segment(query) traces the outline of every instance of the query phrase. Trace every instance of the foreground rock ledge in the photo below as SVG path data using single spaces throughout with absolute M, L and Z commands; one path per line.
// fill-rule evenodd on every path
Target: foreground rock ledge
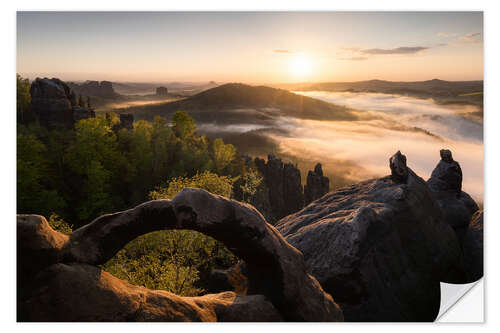
M 326 291 L 332 294 L 343 310 L 346 321 L 434 321 L 439 311 L 440 303 L 440 281 L 451 283 L 465 283 L 466 279 L 461 248 L 453 229 L 444 221 L 440 207 L 434 198 L 426 182 L 407 167 L 405 156 L 398 151 L 389 161 L 391 176 L 362 182 L 327 194 L 300 211 L 280 220 L 276 226 L 288 242 L 303 253 L 309 270 L 318 280 Z
M 224 198 L 199 189 L 186 188 L 172 200 L 160 200 L 147 202 L 127 211 L 102 216 L 68 236 L 54 231 L 43 217 L 34 215 L 18 215 L 17 225 L 18 267 L 18 319 L 22 321 L 273 321 L 343 321 L 343 313 L 329 294 L 324 291 L 316 279 L 307 273 L 302 253 L 287 243 L 277 230 L 266 222 L 260 213 L 252 206 Z M 199 297 L 182 297 L 163 291 L 154 291 L 131 285 L 113 277 L 95 266 L 106 262 L 130 241 L 145 233 L 167 229 L 187 229 L 199 231 L 221 241 L 234 253 L 246 262 L 248 275 L 248 296 L 238 296 L 231 292 Z

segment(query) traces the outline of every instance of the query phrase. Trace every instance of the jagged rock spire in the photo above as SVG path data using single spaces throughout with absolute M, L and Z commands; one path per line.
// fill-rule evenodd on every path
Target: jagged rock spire
M 408 176 L 408 172 L 406 156 L 404 155 L 398 150 L 390 159 L 389 162 L 390 162 L 391 176 L 392 180 L 397 183 L 406 183 L 407 181 Z

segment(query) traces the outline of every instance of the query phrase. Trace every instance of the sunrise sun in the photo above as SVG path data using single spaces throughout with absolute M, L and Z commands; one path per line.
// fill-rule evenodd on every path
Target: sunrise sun
M 310 59 L 306 55 L 302 54 L 297 54 L 291 59 L 290 66 L 290 70 L 293 75 L 301 77 L 306 76 L 310 74 L 312 70 L 312 63 Z

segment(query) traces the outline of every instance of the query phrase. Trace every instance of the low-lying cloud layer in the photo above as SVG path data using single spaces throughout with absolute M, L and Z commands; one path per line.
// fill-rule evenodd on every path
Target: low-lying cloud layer
M 394 95 L 363 93 L 321 92 L 302 92 L 302 94 L 334 103 L 360 109 L 360 113 L 374 117 L 365 121 L 353 122 L 296 121 L 297 125 L 290 138 L 281 138 L 280 143 L 283 150 L 291 154 L 314 156 L 320 161 L 332 157 L 353 161 L 374 175 L 385 175 L 389 173 L 388 158 L 399 149 L 408 156 L 408 165 L 422 177 L 427 180 L 439 160 L 439 150 L 443 148 L 451 149 L 456 160 L 461 164 L 464 175 L 463 188 L 477 199 L 482 200 L 483 186 L 483 152 L 482 125 L 462 116 L 465 112 L 474 111 L 472 106 L 453 108 L 438 105 L 429 100 Z M 366 179 L 367 174 L 359 174 L 359 180 Z M 423 131 L 407 130 L 412 128 L 418 128 Z M 399 124 L 407 127 L 401 128 L 393 124 Z
M 304 178 L 317 162 L 321 162 L 324 170 L 335 190 L 347 184 L 390 174 L 388 161 L 390 156 L 400 149 L 407 157 L 409 166 L 423 178 L 428 179 L 432 171 L 440 159 L 439 150 L 445 148 L 451 149 L 454 157 L 462 166 L 463 174 L 463 188 L 477 200 L 482 201 L 483 191 L 483 151 L 482 124 L 466 115 L 477 110 L 475 106 L 458 106 L 454 107 L 439 105 L 432 100 L 395 95 L 372 93 L 310 91 L 296 93 L 355 109 L 360 120 L 341 121 L 307 120 L 290 117 L 284 110 L 265 108 L 257 110 L 237 109 L 229 111 L 233 116 L 244 113 L 267 115 L 266 120 L 262 122 L 259 117 L 230 117 L 234 122 L 197 123 L 199 131 L 212 137 L 223 137 L 225 141 L 235 144 L 242 153 L 265 157 L 268 153 L 272 153 L 298 164 Z

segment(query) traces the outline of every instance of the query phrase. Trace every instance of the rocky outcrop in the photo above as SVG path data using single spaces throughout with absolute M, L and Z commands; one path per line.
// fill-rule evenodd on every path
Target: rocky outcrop
M 341 321 L 343 317 L 340 309 L 329 294 L 324 292 L 317 280 L 307 273 L 302 253 L 287 243 L 277 230 L 266 222 L 260 213 L 252 206 L 211 194 L 203 190 L 186 188 L 171 200 L 159 200 L 147 202 L 127 211 L 102 216 L 68 236 L 63 235 L 51 229 L 43 217 L 34 215 L 18 215 L 18 291 L 18 319 L 22 321 L 49 321 L 68 320 L 72 321 L 179 320 L 211 321 L 216 320 L 265 321 L 274 320 L 301 321 Z M 248 289 L 246 296 L 239 296 L 232 292 L 200 297 L 181 297 L 162 291 L 152 291 L 145 288 L 132 286 L 107 274 L 96 266 L 105 263 L 130 241 L 145 233 L 167 229 L 187 229 L 199 231 L 222 242 L 236 255 L 245 261 Z
M 133 130 L 133 126 L 134 118 L 133 114 L 121 114 L 119 115 L 120 123 L 120 127 L 129 130 Z
M 483 277 L 483 210 L 476 212 L 473 216 L 464 235 L 463 244 L 464 261 L 467 274 L 468 274 L 468 282 L 473 282 Z
M 156 90 L 156 95 L 159 96 L 167 96 L 168 94 L 168 89 L 165 87 L 157 87 Z
M 479 209 L 476 203 L 467 193 L 462 191 L 462 171 L 458 162 L 453 159 L 452 154 L 450 150 L 444 149 L 440 151 L 441 159 L 432 173 L 431 176 L 427 182 L 434 198 L 438 203 L 443 214 L 443 218 L 454 230 L 461 242 L 473 215 Z
M 32 110 L 40 124 L 45 127 L 52 128 L 61 127 L 72 128 L 76 122 L 82 119 L 92 118 L 96 115 L 93 110 L 89 108 L 83 108 L 77 105 L 75 95 L 68 85 L 62 81 L 56 78 L 49 79 L 45 78 L 41 79 L 37 78 L 32 84 L 30 89 Z
M 132 285 L 114 277 L 96 266 L 76 263 L 57 263 L 38 273 L 34 278 L 36 284 L 29 290 L 32 294 L 18 304 L 18 321 L 93 322 L 142 321 L 282 321 L 282 317 L 270 301 L 262 295 L 239 296 L 232 292 L 205 295 L 200 297 L 181 297 L 165 291 L 154 290 Z
M 399 152 L 389 159 L 392 175 L 359 183 L 327 194 L 298 212 L 280 220 L 276 226 L 287 241 L 302 252 L 309 272 L 316 277 L 326 291 L 332 294 L 343 310 L 346 321 L 433 321 L 439 312 L 440 302 L 440 281 L 452 283 L 463 283 L 465 276 L 462 253 L 456 236 L 451 227 L 444 221 L 439 207 L 425 181 L 406 166 L 406 157 Z
M 98 97 L 109 98 L 114 98 L 119 96 L 114 90 L 113 85 L 112 87 L 112 82 L 106 81 L 87 81 L 81 84 L 75 83 L 71 83 L 73 82 L 68 83 L 72 90 L 74 90 L 78 95 Z
M 256 158 L 254 162 L 256 167 L 263 176 L 266 185 L 269 191 L 269 198 L 273 213 L 273 217 L 277 220 L 283 217 L 299 210 L 303 207 L 304 203 L 300 171 L 291 163 L 284 163 L 279 159 L 272 155 L 268 155 L 267 164 L 264 159 Z
M 329 192 L 329 179 L 323 175 L 322 167 L 320 163 L 315 165 L 314 171 L 309 171 L 308 173 L 306 185 L 304 187 L 304 197 L 305 205 L 307 205 L 313 201 L 320 198 L 324 195 Z

